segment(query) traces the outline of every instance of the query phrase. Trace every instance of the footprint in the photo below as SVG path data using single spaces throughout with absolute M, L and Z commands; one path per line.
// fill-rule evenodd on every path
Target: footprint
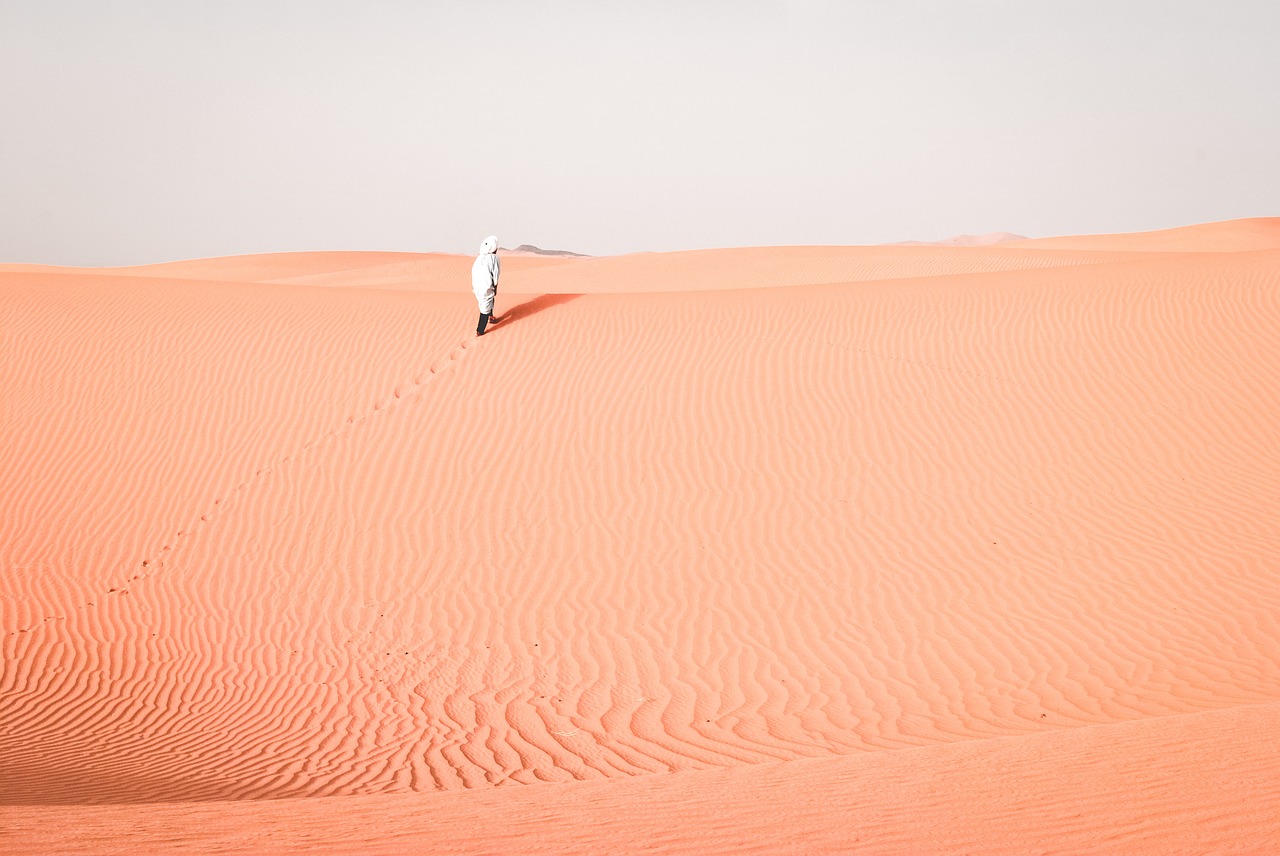
M 345 419 L 345 426 L 356 426 L 372 418 L 376 413 L 388 409 L 399 399 L 412 398 L 415 393 L 414 387 L 419 387 L 435 375 L 441 372 L 476 344 L 465 339 L 447 357 L 431 363 L 426 372 L 415 374 L 409 381 L 400 383 L 393 388 L 391 394 L 375 401 L 373 408 L 362 415 L 350 414 Z M 345 438 L 351 434 L 349 430 L 336 429 L 327 432 L 318 438 L 305 443 L 302 447 L 302 452 L 308 451 L 333 437 Z M 227 499 L 244 490 L 257 479 L 273 472 L 274 467 L 263 467 L 256 470 L 252 478 L 240 483 L 232 489 Z M 290 455 L 283 458 L 276 466 L 280 466 L 291 463 L 295 456 Z M 209 522 L 213 516 L 211 512 L 200 516 L 200 522 Z M 191 533 L 190 529 L 178 530 L 177 537 L 181 538 Z M 172 545 L 165 544 L 161 549 L 162 553 L 172 550 Z M 213 499 L 213 506 L 220 506 L 224 498 Z M 144 559 L 141 567 L 148 567 L 152 560 Z M 159 567 L 163 567 L 163 562 L 158 562 Z

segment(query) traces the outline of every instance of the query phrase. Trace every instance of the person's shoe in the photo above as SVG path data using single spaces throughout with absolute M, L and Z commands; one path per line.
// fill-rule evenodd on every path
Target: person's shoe
M 503 319 L 495 315 L 492 315 L 489 322 L 490 325 L 499 323 Z

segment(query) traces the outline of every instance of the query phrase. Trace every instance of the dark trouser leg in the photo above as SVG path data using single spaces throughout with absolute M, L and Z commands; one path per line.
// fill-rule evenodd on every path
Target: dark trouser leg
M 490 313 L 480 313 L 477 328 L 477 335 L 483 335 L 490 318 Z

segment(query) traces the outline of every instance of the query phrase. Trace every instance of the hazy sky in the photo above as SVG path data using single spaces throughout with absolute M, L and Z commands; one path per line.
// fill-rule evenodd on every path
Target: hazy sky
M 108 265 L 264 251 L 342 249 L 473 252 L 490 232 L 509 247 L 524 243 L 596 254 L 762 244 L 864 244 L 999 231 L 1035 236 L 1152 229 L 1280 212 L 1280 2 L 1106 0 L 1102 2 L 507 2 L 71 2 L 0 2 L 0 261 Z

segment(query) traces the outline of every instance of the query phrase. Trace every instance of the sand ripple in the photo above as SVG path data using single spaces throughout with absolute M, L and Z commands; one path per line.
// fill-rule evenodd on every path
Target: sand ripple
M 0 553 L 4 605 L 0 801 L 8 805 L 253 799 L 474 789 L 742 768 L 1073 731 L 1280 702 L 1279 455 L 1273 424 L 1280 383 L 1280 250 L 1019 249 L 874 247 L 824 262 L 818 251 L 714 251 L 740 279 L 769 259 L 755 286 L 706 281 L 700 259 L 630 257 L 528 266 L 499 300 L 508 320 L 474 340 L 469 295 L 360 286 L 361 271 L 417 262 L 376 258 L 349 269 L 315 258 L 297 276 L 345 275 L 324 285 L 17 270 L 0 273 L 4 406 L 0 435 Z M 661 288 L 623 288 L 661 270 Z

